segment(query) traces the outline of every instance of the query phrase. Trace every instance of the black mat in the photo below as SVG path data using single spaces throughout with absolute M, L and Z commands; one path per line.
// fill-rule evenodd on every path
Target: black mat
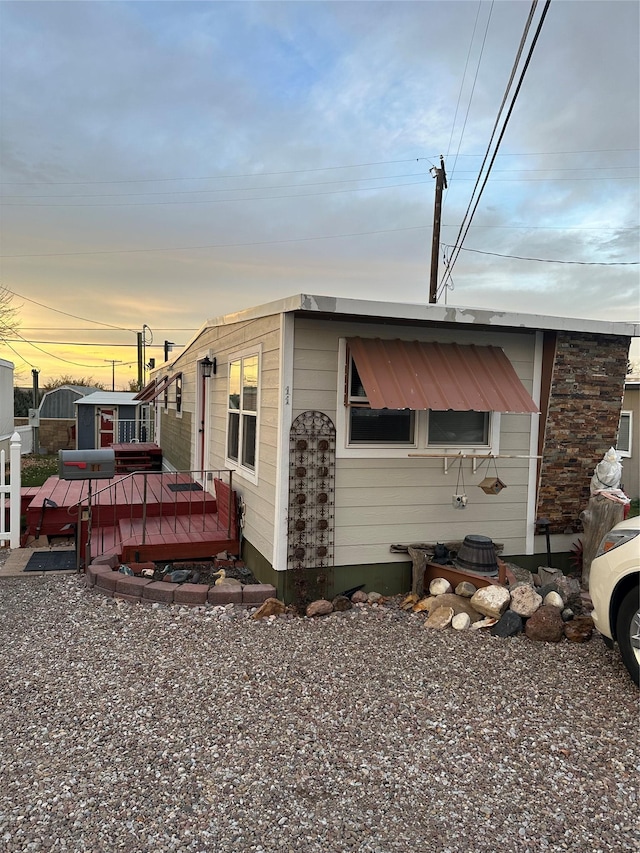
M 26 572 L 57 571 L 72 570 L 76 570 L 76 555 L 74 551 L 49 551 L 45 552 L 37 552 L 32 555 L 23 571 Z
M 192 483 L 172 483 L 168 485 L 169 490 L 175 492 L 198 491 L 202 491 L 202 486 L 199 484 L 194 482 Z

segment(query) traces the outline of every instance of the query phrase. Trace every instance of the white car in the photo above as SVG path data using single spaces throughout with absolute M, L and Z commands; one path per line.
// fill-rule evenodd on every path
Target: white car
M 592 615 L 595 626 L 610 647 L 617 641 L 624 664 L 635 682 L 640 685 L 640 517 L 626 519 L 614 527 L 603 539 L 591 566 L 589 580 L 589 590 L 594 608 Z

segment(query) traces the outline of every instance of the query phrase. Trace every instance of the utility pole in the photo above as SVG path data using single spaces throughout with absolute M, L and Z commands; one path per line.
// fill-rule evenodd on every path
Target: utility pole
M 119 360 L 110 360 L 108 359 L 104 361 L 107 363 L 111 363 L 112 365 L 112 391 L 115 391 L 115 364 L 118 363 L 123 363 Z
M 440 168 L 434 167 L 429 171 L 436 180 L 432 244 L 431 263 L 430 285 L 429 292 L 429 303 L 434 305 L 437 301 L 437 285 L 441 219 L 442 198 L 443 190 L 447 188 L 446 174 L 443 156 L 440 154 Z
M 137 342 L 138 364 L 138 389 L 142 390 L 144 386 L 143 381 L 143 332 L 137 332 Z

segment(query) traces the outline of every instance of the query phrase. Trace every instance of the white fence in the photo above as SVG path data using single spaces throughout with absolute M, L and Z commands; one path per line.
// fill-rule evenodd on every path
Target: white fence
M 21 438 L 18 432 L 14 432 L 10 439 L 9 460 L 9 484 L 6 479 L 6 450 L 0 450 L 0 546 L 5 546 L 8 541 L 10 549 L 18 548 L 20 543 L 21 476 L 20 465 Z

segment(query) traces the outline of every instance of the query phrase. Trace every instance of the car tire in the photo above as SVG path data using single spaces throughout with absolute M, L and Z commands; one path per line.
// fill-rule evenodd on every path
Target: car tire
M 635 585 L 625 596 L 618 610 L 616 622 L 616 636 L 623 662 L 636 685 L 640 686 L 640 640 L 636 639 L 634 644 L 632 637 L 640 637 L 640 588 Z

